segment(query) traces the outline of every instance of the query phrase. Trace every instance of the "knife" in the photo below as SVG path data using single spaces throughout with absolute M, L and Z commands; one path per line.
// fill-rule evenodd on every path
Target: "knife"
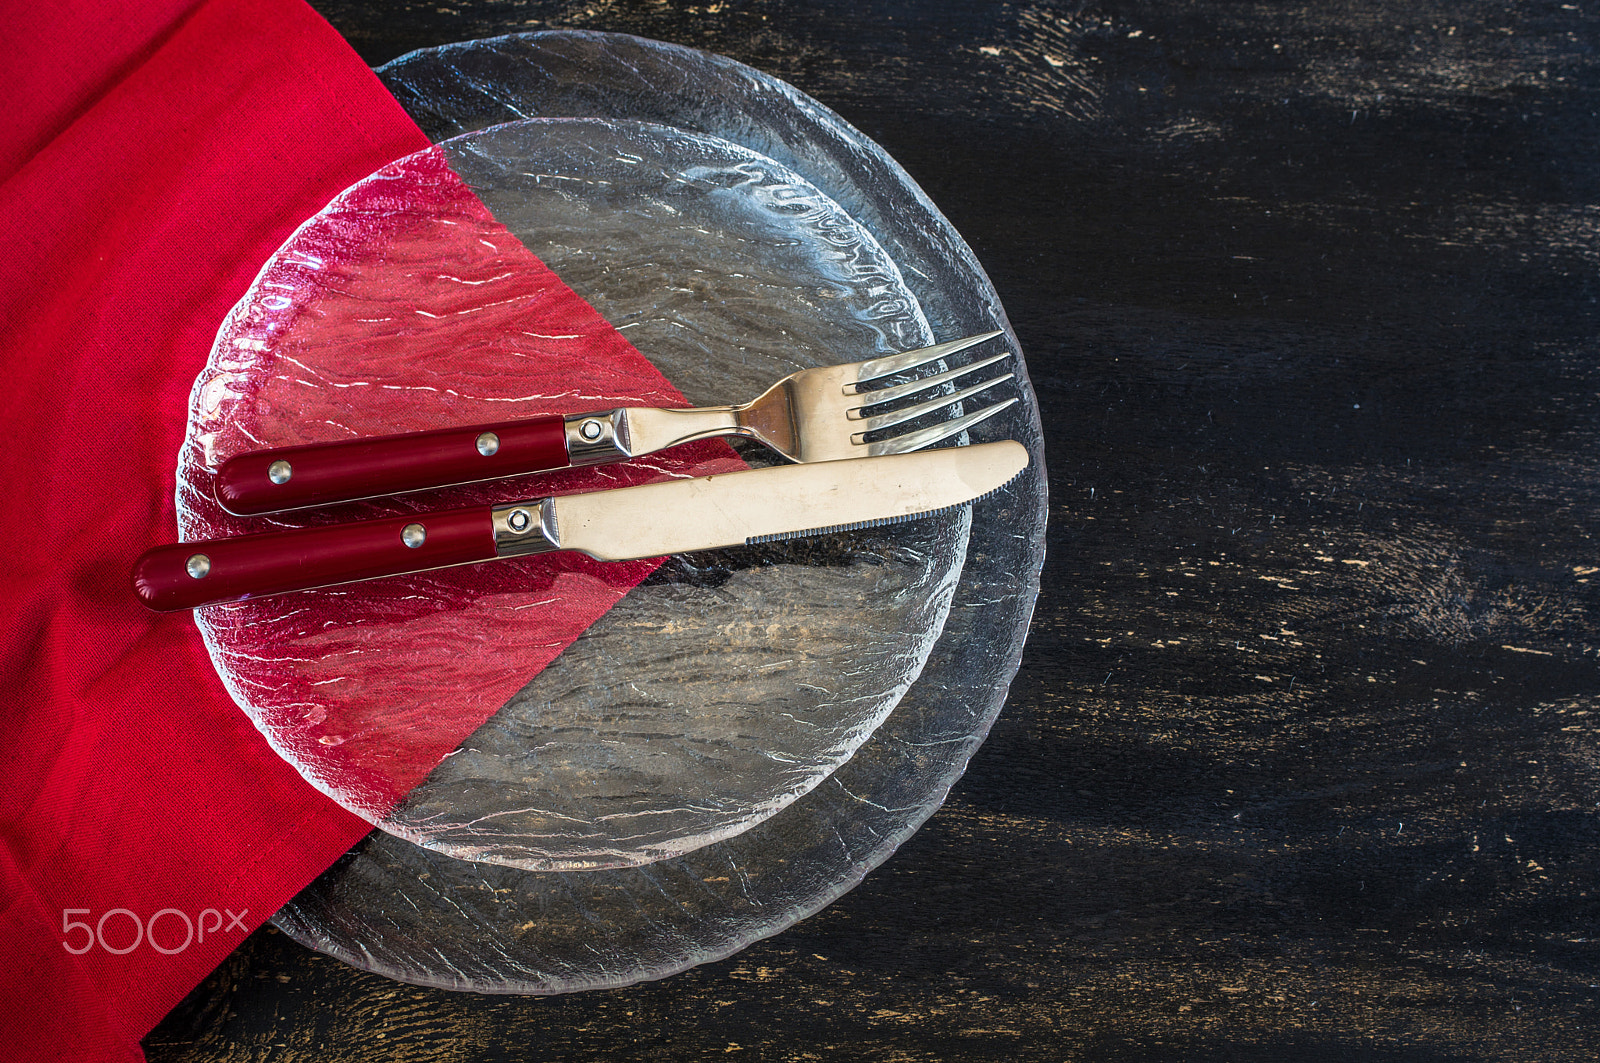
M 149 609 L 168 611 L 556 550 L 576 550 L 603 561 L 636 559 L 851 530 L 917 518 L 980 499 L 1004 486 L 1029 465 L 1027 449 L 1013 440 L 897 455 L 775 467 L 491 506 L 481 506 L 154 547 L 139 558 L 133 572 L 134 593 Z

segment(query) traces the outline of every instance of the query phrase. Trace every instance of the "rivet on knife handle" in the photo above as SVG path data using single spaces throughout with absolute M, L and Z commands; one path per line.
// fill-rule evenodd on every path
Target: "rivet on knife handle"
M 514 421 L 259 451 L 237 456 L 220 466 L 215 487 L 218 502 L 231 513 L 246 515 L 280 511 L 614 460 L 627 456 L 619 451 L 610 412 L 567 417 L 550 415 Z

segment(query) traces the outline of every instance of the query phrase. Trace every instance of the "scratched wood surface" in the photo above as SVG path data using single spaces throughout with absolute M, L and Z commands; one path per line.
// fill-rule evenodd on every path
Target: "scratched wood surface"
M 254 935 L 144 1042 L 151 1060 L 563 1059 L 1140 1060 L 1592 1060 L 1600 1043 L 1600 553 L 1600 333 L 1600 7 L 1559 2 L 975 2 L 971 0 L 385 3 L 316 2 L 371 64 L 414 48 L 548 25 L 624 31 L 721 52 L 788 80 L 842 113 L 902 162 L 963 233 L 991 274 L 1018 332 L 1043 406 L 1051 467 L 1050 552 L 1029 649 L 1005 713 L 942 812 L 866 883 L 815 917 L 728 960 L 635 988 L 537 1000 L 423 990 L 355 971 L 265 930 Z

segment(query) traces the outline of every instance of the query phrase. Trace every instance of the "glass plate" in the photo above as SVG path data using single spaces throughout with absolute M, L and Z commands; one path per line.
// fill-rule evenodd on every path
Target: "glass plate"
M 893 852 L 938 806 L 987 732 L 1018 665 L 1042 562 L 1046 508 L 1039 415 L 1019 357 L 1016 392 L 1024 401 L 974 432 L 975 441 L 1013 437 L 1028 445 L 1035 463 L 1017 482 L 973 509 L 970 537 L 945 624 L 918 680 L 855 754 L 816 787 L 761 824 L 688 854 L 644 866 L 581 872 L 540 872 L 455 860 L 376 831 L 275 916 L 275 923 L 297 940 L 367 970 L 414 983 L 491 992 L 546 993 L 629 984 L 722 957 L 827 905 Z M 917 187 L 874 143 L 795 89 L 725 58 L 619 35 L 559 32 L 508 37 L 413 53 L 379 71 L 394 93 L 435 140 L 532 114 L 642 120 L 718 136 L 788 165 L 840 205 L 886 249 L 940 339 L 1006 325 L 998 299 L 970 251 Z
M 676 560 L 629 594 L 551 661 L 550 623 L 618 570 L 579 558 L 534 558 L 211 607 L 196 615 L 220 675 L 275 748 L 326 794 L 385 830 L 448 855 L 541 870 L 627 866 L 675 856 L 749 828 L 815 787 L 869 736 L 916 678 L 943 625 L 965 550 L 970 514 L 964 511 L 863 533 Z M 627 120 L 527 119 L 460 136 L 390 166 L 341 195 L 284 244 L 224 326 L 198 385 L 180 475 L 180 532 L 192 539 L 258 531 L 263 521 L 224 513 L 209 489 L 215 465 L 245 450 L 615 405 L 621 386 L 571 362 L 566 324 L 538 311 L 550 275 L 507 237 L 526 245 L 640 346 L 669 381 L 697 406 L 751 396 L 799 368 L 927 345 L 929 329 L 891 258 L 828 198 L 774 161 L 712 136 Z M 618 477 L 704 474 L 734 460 L 724 447 L 699 446 L 608 469 L 476 485 L 403 500 L 384 499 L 272 523 L 365 517 L 407 506 L 502 502 Z M 413 789 L 429 748 L 448 755 Z M 489 719 L 452 752 L 470 724 Z

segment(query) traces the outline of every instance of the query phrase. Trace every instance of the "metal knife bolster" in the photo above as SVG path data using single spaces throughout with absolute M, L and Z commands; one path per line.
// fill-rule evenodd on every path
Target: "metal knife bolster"
M 491 513 L 496 557 L 530 556 L 560 550 L 553 499 L 548 498 L 529 502 L 520 502 L 492 508 Z

